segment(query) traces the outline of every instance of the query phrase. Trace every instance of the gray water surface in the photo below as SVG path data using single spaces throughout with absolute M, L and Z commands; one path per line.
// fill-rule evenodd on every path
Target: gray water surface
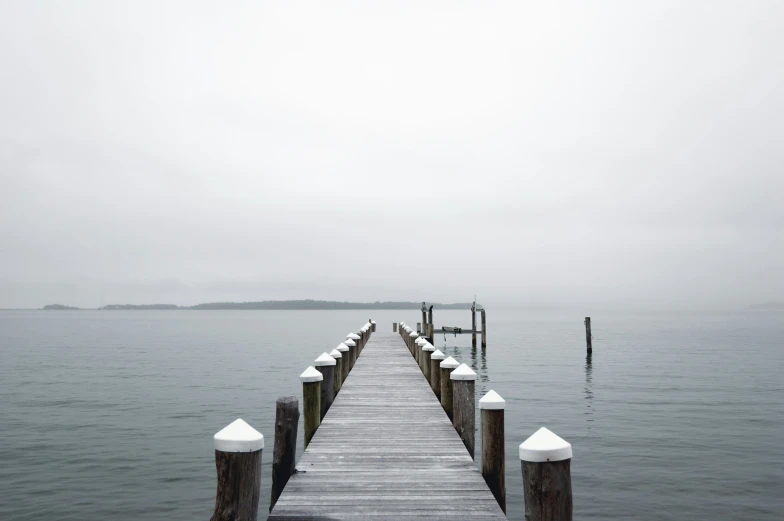
M 324 351 L 329 351 L 372 315 L 380 330 L 391 331 L 392 321 L 418 322 L 417 311 L 78 311 L 70 312 L 0 311 L 0 520 L 109 520 L 210 519 L 216 491 L 212 434 L 240 416 L 266 436 L 260 513 L 268 510 L 275 399 L 284 394 L 301 395 L 298 374 Z M 573 444 L 572 477 L 576 520 L 645 519 L 778 520 L 784 518 L 784 376 L 784 320 L 776 313 L 657 315 L 593 315 L 594 354 L 586 358 L 582 317 L 571 313 L 488 309 L 488 350 L 470 348 L 470 336 L 435 338 L 435 346 L 478 370 L 477 398 L 492 388 L 506 399 L 508 518 L 523 519 L 521 474 L 516 446 L 541 426 L 546 426 Z M 436 325 L 471 326 L 468 311 L 436 311 Z

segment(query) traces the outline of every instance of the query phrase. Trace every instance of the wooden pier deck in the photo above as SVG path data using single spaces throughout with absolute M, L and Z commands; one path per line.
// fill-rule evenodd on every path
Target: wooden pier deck
M 268 520 L 393 520 L 418 519 L 433 521 L 473 518 L 490 519 L 506 519 L 502 511 L 425 378 L 400 337 L 394 333 L 377 332 L 373 334 L 296 467 L 297 473 L 290 477 Z

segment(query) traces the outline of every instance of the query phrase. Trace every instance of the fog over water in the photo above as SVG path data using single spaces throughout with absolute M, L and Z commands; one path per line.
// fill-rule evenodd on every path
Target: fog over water
M 784 180 L 784 70 L 781 66 L 783 3 L 759 1 L 549 3 L 357 2 L 87 2 L 71 3 L 7 1 L 0 8 L 0 308 L 37 307 L 53 302 L 94 308 L 102 303 L 173 303 L 289 299 L 470 301 L 475 292 L 486 306 L 596 306 L 646 308 L 736 308 L 784 298 Z

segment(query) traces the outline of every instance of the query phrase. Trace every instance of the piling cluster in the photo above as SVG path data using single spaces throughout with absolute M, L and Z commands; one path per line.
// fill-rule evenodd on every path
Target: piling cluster
M 570 473 L 571 445 L 547 429 L 542 427 L 519 446 L 525 498 L 525 520 L 530 521 L 572 521 L 572 498 Z M 404 322 L 394 325 L 417 363 L 472 458 L 475 458 L 475 433 L 476 429 L 475 394 L 476 373 L 468 366 L 434 348 L 428 340 Z M 491 390 L 479 400 L 481 423 L 481 452 L 482 456 L 481 473 L 502 510 L 506 513 L 504 410 L 506 402 L 497 392 Z M 486 342 L 485 312 L 481 310 L 483 348 Z

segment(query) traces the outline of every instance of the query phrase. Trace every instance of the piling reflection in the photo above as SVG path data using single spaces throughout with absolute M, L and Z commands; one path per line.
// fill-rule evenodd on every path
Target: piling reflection
M 586 422 L 592 422 L 593 408 L 592 409 L 593 404 L 592 375 L 592 354 L 588 353 L 586 356 L 585 367 L 585 381 L 584 394 L 585 396 L 587 409 L 585 413 L 588 417 Z M 590 425 L 588 427 L 590 431 Z

